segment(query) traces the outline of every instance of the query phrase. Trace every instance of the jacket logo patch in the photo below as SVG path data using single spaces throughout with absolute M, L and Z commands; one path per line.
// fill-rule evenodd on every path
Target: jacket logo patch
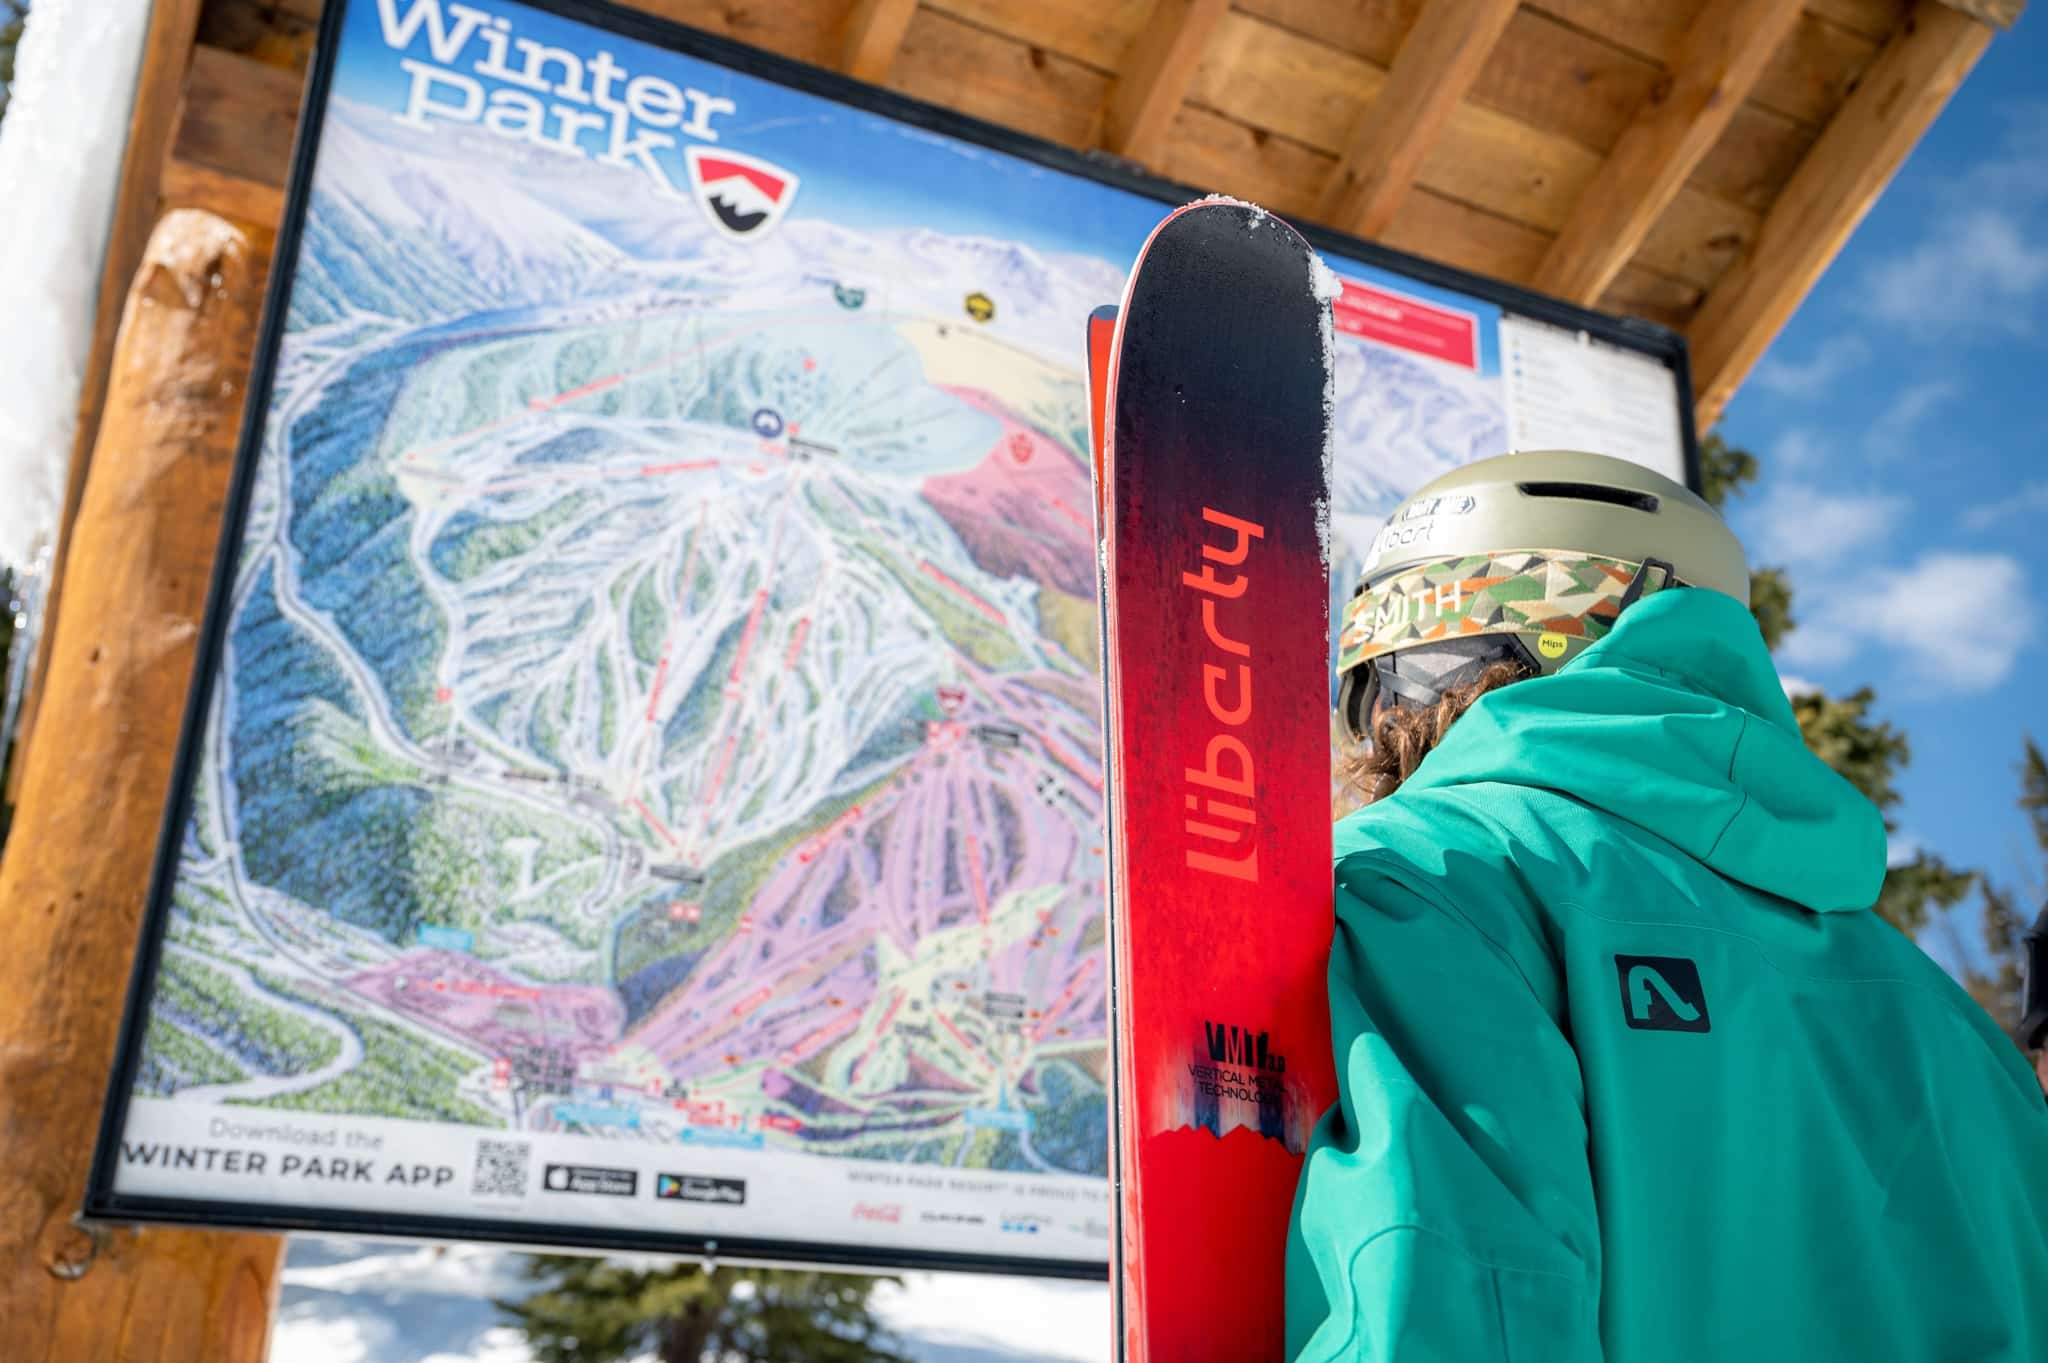
M 1711 1029 L 1707 1003 L 1696 963 L 1687 958 L 1616 955 L 1624 1019 L 1631 1028 L 1705 1033 Z

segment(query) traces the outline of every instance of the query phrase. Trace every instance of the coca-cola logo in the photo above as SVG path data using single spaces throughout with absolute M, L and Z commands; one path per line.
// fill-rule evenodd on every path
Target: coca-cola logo
M 857 1221 L 880 1222 L 892 1224 L 900 1223 L 903 1209 L 901 1204 L 879 1204 L 862 1202 L 855 1205 L 852 1212 L 853 1219 Z

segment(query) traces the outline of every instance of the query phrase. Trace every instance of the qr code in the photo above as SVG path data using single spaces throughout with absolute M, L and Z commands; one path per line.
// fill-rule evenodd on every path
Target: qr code
M 530 1160 L 531 1146 L 527 1142 L 481 1139 L 478 1143 L 473 1185 L 473 1194 L 491 1196 L 517 1196 L 526 1193 Z

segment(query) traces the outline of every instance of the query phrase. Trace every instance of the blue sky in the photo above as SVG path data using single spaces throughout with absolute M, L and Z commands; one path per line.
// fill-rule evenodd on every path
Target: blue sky
M 1901 835 L 2038 896 L 2048 888 L 2015 804 L 2023 733 L 2048 742 L 2048 659 L 2039 636 L 2048 590 L 2041 549 L 2048 532 L 2048 426 L 2041 406 L 2048 362 L 2048 16 L 2032 12 L 1996 41 L 1729 407 L 1720 433 L 1759 455 L 1764 472 L 1731 517 L 1757 560 L 1791 570 L 1799 628 L 1778 653 L 1782 670 L 1839 695 L 1867 683 L 1878 690 L 1880 715 L 1908 733 L 1914 750 L 1898 818 Z M 1956 949 L 1955 934 L 1938 928 L 1925 942 L 1940 957 Z

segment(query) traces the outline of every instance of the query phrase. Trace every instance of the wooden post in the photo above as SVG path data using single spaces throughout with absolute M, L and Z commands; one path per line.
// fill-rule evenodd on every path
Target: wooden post
M 76 1226 L 163 809 L 237 438 L 269 247 L 207 213 L 176 211 L 156 226 L 126 297 L 95 454 L 69 541 L 69 585 L 54 619 L 37 742 L 27 749 L 18 805 L 0 875 L 0 1321 L 0 1354 L 23 1363 L 169 1362 L 262 1363 L 283 1240 L 278 1236 L 112 1228 L 94 1235 Z

